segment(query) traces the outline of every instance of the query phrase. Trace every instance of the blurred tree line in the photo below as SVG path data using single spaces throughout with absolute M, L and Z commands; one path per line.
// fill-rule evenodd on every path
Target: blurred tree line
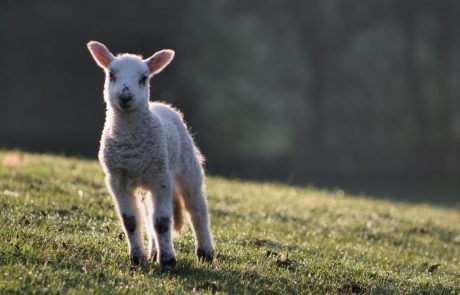
M 54 151 L 95 157 L 104 116 L 102 96 L 103 76 L 86 51 L 86 42 L 93 39 L 103 42 L 114 52 L 136 52 L 147 56 L 162 48 L 176 49 L 176 59 L 162 74 L 152 80 L 152 95 L 173 104 L 181 109 L 207 159 L 207 169 L 212 173 L 242 177 L 300 181 L 329 178 L 422 177 L 454 178 L 460 176 L 460 36 L 459 32 L 460 2 L 452 0 L 430 0 L 342 1 L 338 0 L 244 1 L 112 1 L 23 1 L 3 0 L 0 4 L 0 81 L 1 85 L 0 128 L 0 146 L 15 146 L 41 151 Z

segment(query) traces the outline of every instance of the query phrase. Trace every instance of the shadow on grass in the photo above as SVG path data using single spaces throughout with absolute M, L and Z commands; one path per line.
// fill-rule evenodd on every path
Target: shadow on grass
M 288 293 L 295 293 L 295 289 L 289 286 L 289 282 L 285 281 L 282 277 L 268 277 L 251 270 L 237 270 L 233 269 L 217 270 L 215 266 L 211 265 L 196 265 L 189 260 L 186 260 L 179 264 L 177 276 L 185 280 L 188 289 L 193 292 L 200 291 L 210 291 L 214 294 L 216 292 L 222 292 L 228 294 L 233 294 L 248 293 L 252 294 L 259 293 L 267 294 L 276 293 L 272 288 L 276 284 L 279 291 L 280 283 L 283 285 L 283 289 Z

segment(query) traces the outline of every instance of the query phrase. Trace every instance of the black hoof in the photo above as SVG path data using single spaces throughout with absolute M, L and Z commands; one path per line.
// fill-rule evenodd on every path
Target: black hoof
M 138 268 L 136 267 L 140 267 L 144 269 L 148 267 L 147 259 L 145 256 L 135 255 L 130 255 L 130 258 L 131 268 L 135 270 Z
M 160 261 L 160 272 L 163 273 L 175 273 L 176 271 L 176 259 L 174 258 L 170 258 L 162 261 Z
M 130 267 L 130 271 L 132 272 L 136 272 L 141 271 L 145 273 L 151 272 L 150 271 L 150 267 L 148 263 L 146 263 L 144 264 L 137 265 L 131 264 Z
M 214 251 L 212 250 L 204 250 L 200 248 L 199 247 L 196 251 L 196 255 L 197 255 L 199 261 L 207 262 L 210 263 L 213 261 L 214 255 Z
M 142 261 L 141 257 L 137 256 L 130 256 L 130 261 L 133 266 L 139 266 L 141 263 L 141 259 Z

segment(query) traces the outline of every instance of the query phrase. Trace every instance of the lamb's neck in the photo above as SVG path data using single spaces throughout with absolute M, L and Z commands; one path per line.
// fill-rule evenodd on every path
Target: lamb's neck
M 109 107 L 106 112 L 106 124 L 105 129 L 111 133 L 132 133 L 146 126 L 148 126 L 152 119 L 151 114 L 148 107 L 127 111 L 122 111 L 113 109 Z

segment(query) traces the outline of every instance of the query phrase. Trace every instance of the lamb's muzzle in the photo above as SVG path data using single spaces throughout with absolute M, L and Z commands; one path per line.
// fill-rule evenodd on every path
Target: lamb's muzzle
M 124 109 L 125 109 L 129 108 L 130 104 L 129 106 L 130 101 L 132 101 L 133 97 L 130 93 L 126 92 L 121 92 L 123 93 L 119 95 L 120 102 L 120 106 Z

